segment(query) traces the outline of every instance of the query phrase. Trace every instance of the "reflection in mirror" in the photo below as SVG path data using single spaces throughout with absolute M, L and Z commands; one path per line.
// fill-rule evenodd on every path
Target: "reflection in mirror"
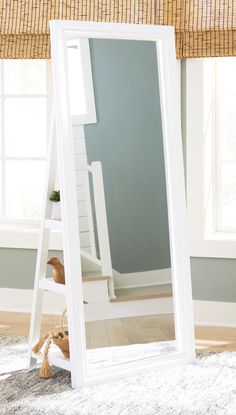
M 169 237 L 167 198 L 162 128 L 156 48 L 155 42 L 122 40 L 83 39 L 84 50 L 80 48 L 81 40 L 68 41 L 67 56 L 70 96 L 71 114 L 73 118 L 73 127 L 76 168 L 80 238 L 82 253 L 83 288 L 84 298 L 88 303 L 85 307 L 87 354 L 88 370 L 115 365 L 128 361 L 151 358 L 155 356 L 176 351 L 172 293 L 171 260 Z M 88 117 L 85 123 L 77 120 L 86 112 Z
M 71 115 L 74 116 L 79 113 L 80 114 L 86 114 L 86 108 L 85 85 L 83 79 L 82 65 L 81 46 L 81 41 L 77 40 L 68 41 L 67 49 L 68 69 L 68 81 L 69 91 L 70 107 Z

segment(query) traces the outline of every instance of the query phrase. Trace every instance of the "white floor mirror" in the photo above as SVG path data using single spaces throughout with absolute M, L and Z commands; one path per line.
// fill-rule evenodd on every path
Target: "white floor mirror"
M 51 21 L 50 25 L 56 118 L 56 126 L 62 211 L 62 220 L 68 325 L 70 340 L 70 363 L 73 387 L 130 376 L 139 373 L 187 363 L 194 359 L 194 342 L 190 269 L 187 242 L 185 194 L 180 119 L 180 111 L 174 33 L 173 27 L 66 21 Z

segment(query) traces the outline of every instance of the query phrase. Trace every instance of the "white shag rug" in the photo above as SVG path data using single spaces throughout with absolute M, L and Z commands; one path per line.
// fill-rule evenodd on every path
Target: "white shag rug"
M 195 363 L 181 367 L 153 372 L 145 375 L 132 377 L 119 381 L 82 389 L 78 391 L 70 389 L 70 377 L 67 371 L 59 370 L 52 379 L 44 380 L 38 378 L 38 370 L 29 371 L 22 369 L 25 363 L 27 348 L 24 339 L 11 336 L 0 336 L 1 351 L 0 356 L 0 415 L 16 414 L 23 415 L 127 415 L 236 415 L 236 353 L 232 352 L 210 353 L 202 352 Z M 102 352 L 99 348 L 100 359 Z

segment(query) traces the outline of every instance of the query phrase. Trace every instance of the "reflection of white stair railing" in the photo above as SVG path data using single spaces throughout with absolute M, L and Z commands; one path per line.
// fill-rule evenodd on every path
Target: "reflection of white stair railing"
M 92 179 L 95 212 L 97 228 L 97 236 L 99 248 L 101 265 L 101 272 L 103 276 L 110 277 L 108 281 L 109 294 L 111 298 L 115 297 L 112 266 L 111 257 L 109 237 L 107 220 L 105 198 L 103 179 L 102 168 L 101 162 L 97 161 L 92 163 L 91 165 L 79 163 L 81 169 L 85 170 L 91 175 Z

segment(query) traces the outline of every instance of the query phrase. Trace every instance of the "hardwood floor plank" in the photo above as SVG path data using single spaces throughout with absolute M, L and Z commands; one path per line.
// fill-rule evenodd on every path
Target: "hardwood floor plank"
M 130 344 L 128 339 L 125 333 L 122 323 L 120 319 L 112 319 L 110 320 L 106 320 L 106 324 L 109 342 L 110 347 L 111 346 L 119 346 L 128 345 Z
M 134 344 L 145 343 L 146 341 L 145 335 L 143 331 L 142 331 L 137 323 L 136 318 L 134 317 L 130 318 L 122 318 L 121 320 L 124 330 L 125 333 L 128 339 L 130 344 Z
M 86 341 L 86 348 L 88 348 L 88 349 L 92 347 L 90 346 L 91 340 L 91 324 L 90 322 L 86 322 L 85 325 Z
M 108 335 L 107 333 L 106 322 L 104 321 L 94 321 L 89 323 L 91 328 L 90 327 L 91 332 L 90 337 L 90 348 L 95 348 L 108 347 L 109 345 Z

